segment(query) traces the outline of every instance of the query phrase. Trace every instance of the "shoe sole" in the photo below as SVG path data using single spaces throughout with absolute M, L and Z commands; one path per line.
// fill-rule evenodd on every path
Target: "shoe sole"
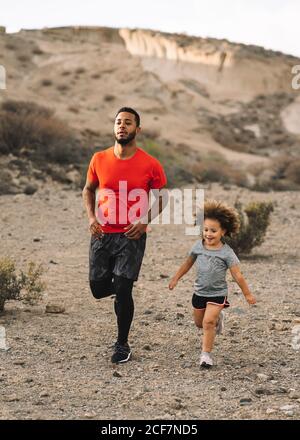
M 112 363 L 119 364 L 128 362 L 131 358 L 131 352 L 129 353 L 127 358 L 123 360 L 115 362 L 112 361 Z
M 203 368 L 208 369 L 212 367 L 212 365 L 205 363 L 207 362 L 202 362 L 204 363 L 200 364 L 200 367 Z

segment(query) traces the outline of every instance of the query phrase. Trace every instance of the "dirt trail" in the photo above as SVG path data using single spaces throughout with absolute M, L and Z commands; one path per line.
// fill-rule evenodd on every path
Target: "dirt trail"
M 299 236 L 295 228 L 299 221 L 299 193 L 287 192 L 263 194 L 233 187 L 228 191 L 215 184 L 206 190 L 206 195 L 233 203 L 238 194 L 243 204 L 251 200 L 272 200 L 277 202 L 265 243 L 242 262 L 243 272 L 258 300 L 258 305 L 250 309 L 234 282 L 229 281 L 231 307 L 226 311 L 226 333 L 218 338 L 214 354 L 216 365 L 211 371 L 200 371 L 198 364 L 200 349 L 200 333 L 193 325 L 191 299 L 194 273 L 189 273 L 172 293 L 167 289 L 168 277 L 173 274 L 196 238 L 184 235 L 184 226 L 154 226 L 148 236 L 147 249 L 140 277 L 135 288 L 135 317 L 130 338 L 134 360 L 120 367 L 110 364 L 111 346 L 115 340 L 116 328 L 112 297 L 98 302 L 89 293 L 87 264 L 89 235 L 80 193 L 49 185 L 31 196 L 21 195 L 0 197 L 1 241 L 1 256 L 7 255 L 14 258 L 19 268 L 31 260 L 44 263 L 46 270 L 47 294 L 41 304 L 32 308 L 16 302 L 7 303 L 5 314 L 0 315 L 0 324 L 6 328 L 9 351 L 0 351 L 0 419 L 127 419 L 131 418 L 144 419 L 166 418 L 179 419 L 298 419 L 300 415 L 299 352 L 292 347 L 292 329 L 300 320 L 299 277 Z M 66 306 L 66 313 L 56 315 L 43 313 L 48 302 Z

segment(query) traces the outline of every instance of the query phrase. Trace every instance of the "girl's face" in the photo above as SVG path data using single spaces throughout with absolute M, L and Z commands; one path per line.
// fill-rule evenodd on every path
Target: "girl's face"
M 226 231 L 226 230 L 222 229 L 222 228 L 219 221 L 218 220 L 206 218 L 204 221 L 204 228 L 203 233 L 204 243 L 210 246 L 216 246 L 216 247 L 220 244 L 222 236 L 224 236 Z

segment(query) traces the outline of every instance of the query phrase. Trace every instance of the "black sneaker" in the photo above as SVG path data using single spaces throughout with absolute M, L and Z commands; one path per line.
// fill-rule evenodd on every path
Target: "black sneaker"
M 123 345 L 119 344 L 121 343 L 116 342 L 114 346 L 114 352 L 111 358 L 111 362 L 114 363 L 124 363 L 130 360 L 131 355 L 131 351 L 130 347 L 128 343 L 126 343 Z

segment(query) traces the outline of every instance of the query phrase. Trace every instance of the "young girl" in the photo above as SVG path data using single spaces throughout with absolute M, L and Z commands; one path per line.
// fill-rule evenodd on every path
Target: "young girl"
M 211 355 L 214 343 L 215 335 L 222 333 L 224 325 L 224 315 L 223 308 L 230 306 L 227 300 L 228 290 L 226 280 L 226 273 L 229 268 L 233 277 L 241 289 L 246 299 L 249 304 L 255 304 L 256 300 L 250 291 L 245 279 L 241 273 L 238 265 L 240 261 L 230 246 L 226 244 L 223 238 L 225 236 L 229 236 L 239 231 L 239 220 L 237 212 L 232 208 L 223 203 L 213 200 L 207 200 L 204 204 L 204 222 L 202 236 L 202 240 L 198 240 L 194 245 L 191 250 L 188 257 L 171 280 L 169 284 L 169 289 L 173 290 L 181 277 L 188 272 L 195 262 L 197 271 L 196 279 L 194 285 L 195 290 L 192 299 L 195 325 L 199 328 L 203 328 L 203 339 L 202 352 L 200 358 L 200 367 L 209 368 L 214 364 Z

